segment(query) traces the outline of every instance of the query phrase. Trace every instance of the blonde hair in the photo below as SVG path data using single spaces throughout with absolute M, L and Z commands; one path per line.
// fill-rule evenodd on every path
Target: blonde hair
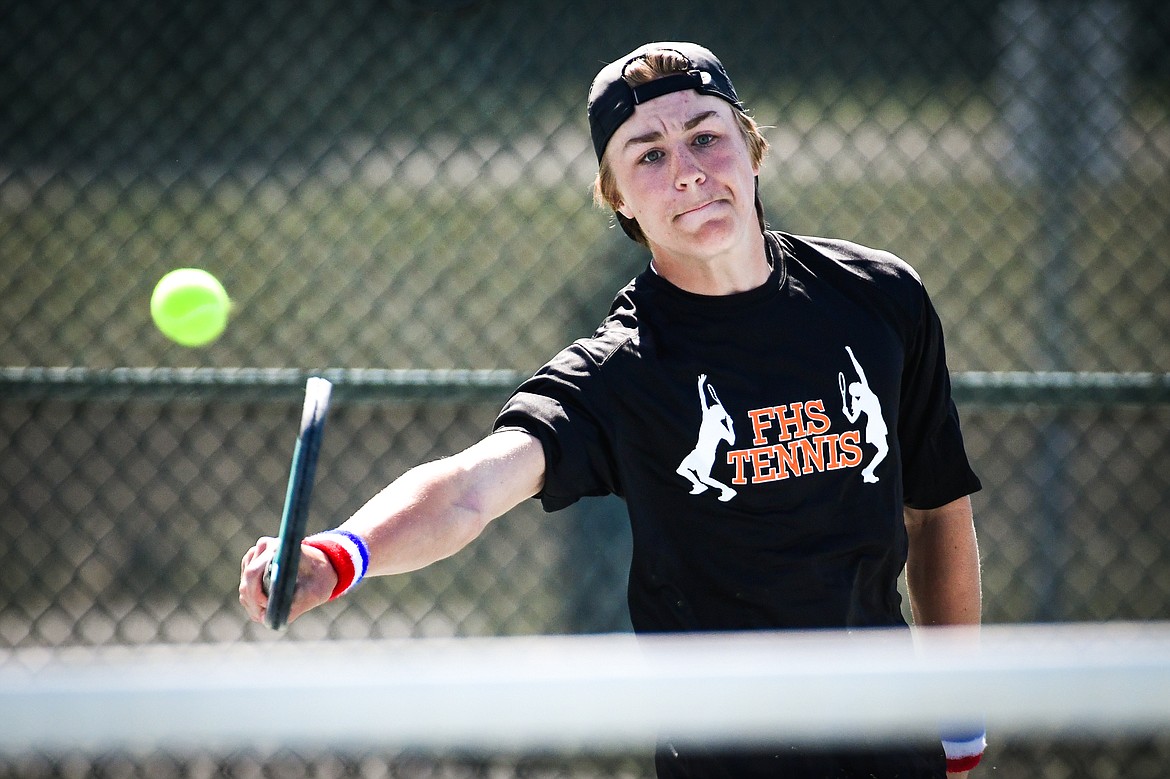
M 660 51 L 647 54 L 627 65 L 622 77 L 632 86 L 637 86 L 677 72 L 686 72 L 692 64 L 684 57 L 672 51 Z M 629 236 L 640 244 L 648 246 L 648 241 L 636 220 L 630 219 L 617 212 L 621 199 L 613 172 L 608 162 L 608 149 L 601 159 L 593 188 L 593 197 L 596 204 L 613 210 L 618 221 Z M 769 145 L 755 120 L 742 110 L 733 107 L 733 113 L 747 145 L 752 164 L 757 167 L 762 163 Z M 756 208 L 762 230 L 766 229 L 761 204 L 757 193 Z

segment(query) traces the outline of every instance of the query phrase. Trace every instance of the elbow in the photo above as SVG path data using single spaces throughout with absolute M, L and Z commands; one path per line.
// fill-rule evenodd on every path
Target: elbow
M 447 471 L 438 478 L 439 488 L 446 493 L 439 504 L 445 506 L 445 522 L 447 538 L 452 547 L 449 554 L 453 554 L 477 539 L 494 517 L 487 496 L 472 471 L 456 462 L 446 462 Z
M 487 525 L 491 522 L 492 517 L 472 498 L 469 502 L 458 502 L 453 505 L 449 515 L 449 519 L 451 530 L 451 539 L 455 545 L 452 553 L 458 551 L 476 540 L 483 532 Z
M 403 475 L 402 480 L 413 483 L 411 491 L 414 496 L 407 513 L 410 518 L 405 524 L 414 529 L 415 546 L 420 558 L 406 569 L 411 570 L 452 556 L 476 539 L 490 520 L 476 494 L 466 473 L 450 460 L 439 460 L 417 466 Z

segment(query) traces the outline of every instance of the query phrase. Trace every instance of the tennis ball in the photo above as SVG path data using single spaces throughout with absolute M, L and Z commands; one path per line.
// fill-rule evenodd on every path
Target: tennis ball
M 178 344 L 189 347 L 197 347 L 211 343 L 221 335 L 227 324 L 230 308 L 230 300 L 224 287 L 212 274 L 197 268 L 181 268 L 169 272 L 160 279 L 153 291 L 150 304 L 151 316 L 160 331 Z

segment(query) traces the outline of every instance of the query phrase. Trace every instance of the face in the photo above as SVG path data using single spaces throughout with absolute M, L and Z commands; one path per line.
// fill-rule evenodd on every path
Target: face
M 758 238 L 759 224 L 755 209 L 755 177 L 759 171 L 752 162 L 747 144 L 735 119 L 732 106 L 719 98 L 686 90 L 661 96 L 638 106 L 633 115 L 614 134 L 605 150 L 621 199 L 618 210 L 624 216 L 637 220 L 648 240 L 656 261 L 679 257 L 710 256 L 730 252 L 754 235 Z

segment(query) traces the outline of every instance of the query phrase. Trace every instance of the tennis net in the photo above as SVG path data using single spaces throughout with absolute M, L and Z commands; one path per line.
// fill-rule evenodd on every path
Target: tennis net
M 993 746 L 987 759 L 995 767 L 995 745 L 1041 740 L 1098 744 L 1130 739 L 1164 751 L 1170 726 L 1170 624 L 1113 623 L 1052 626 L 990 626 L 974 641 L 962 630 L 920 631 L 912 644 L 903 632 L 747 634 L 638 638 L 622 635 L 348 642 L 268 642 L 228 645 L 24 649 L 7 652 L 0 665 L 0 776 L 68 775 L 61 767 L 119 756 L 119 765 L 130 766 L 168 754 L 217 766 L 213 775 L 231 776 L 241 754 L 251 755 L 241 775 L 274 775 L 263 767 L 289 752 L 310 763 L 328 755 L 362 755 L 346 769 L 304 771 L 316 775 L 396 775 L 403 755 L 476 755 L 479 762 L 503 755 L 552 754 L 601 759 L 649 753 L 658 734 L 716 745 L 746 745 L 772 740 L 812 745 L 936 739 L 941 727 L 986 719 Z M 565 775 L 606 775 L 624 772 L 595 763 Z M 155 768 L 133 768 L 129 775 L 157 775 Z M 1126 770 L 1118 776 L 1158 776 Z M 466 775 L 510 775 L 494 770 Z M 1101 775 L 1064 771 L 1059 776 Z

